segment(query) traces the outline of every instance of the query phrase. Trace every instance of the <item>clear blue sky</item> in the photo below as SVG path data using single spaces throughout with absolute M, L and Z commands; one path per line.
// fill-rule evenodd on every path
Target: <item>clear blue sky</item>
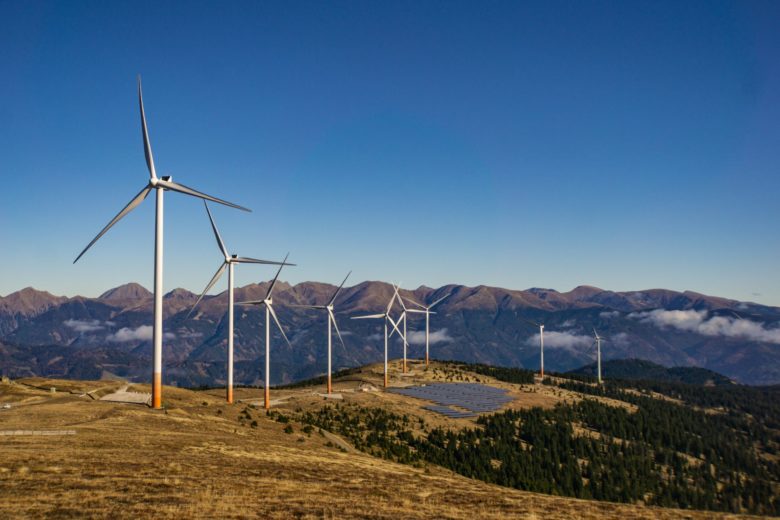
M 568 289 L 583 283 L 620 291 L 665 286 L 780 306 L 780 2 L 611 1 L 610 2 L 118 2 L 0 2 L 0 244 L 0 295 L 31 285 L 59 294 L 92 296 L 128 280 L 152 286 L 154 202 L 151 198 L 113 229 L 74 267 L 71 260 L 147 180 L 139 127 L 135 78 L 142 73 L 148 122 L 158 173 L 254 209 L 252 215 L 218 207 L 213 210 L 229 248 L 239 254 L 279 260 L 288 250 L 299 265 L 281 278 L 338 282 L 352 268 L 354 280 L 402 281 L 406 287 L 452 283 Z M 166 290 L 181 286 L 199 292 L 221 262 L 200 202 L 173 193 L 166 198 Z M 247 267 L 237 274 L 240 285 L 271 277 L 271 269 Z

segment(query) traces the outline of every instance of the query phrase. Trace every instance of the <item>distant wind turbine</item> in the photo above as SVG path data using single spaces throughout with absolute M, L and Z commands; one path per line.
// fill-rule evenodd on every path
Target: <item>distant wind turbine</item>
M 279 262 L 262 260 L 229 254 L 219 232 L 205 200 L 204 203 L 218 247 L 224 256 L 224 260 L 185 318 L 187 320 L 205 295 L 218 281 L 227 269 L 228 273 L 228 337 L 227 370 L 226 399 L 228 403 L 233 403 L 233 376 L 234 354 L 234 264 L 250 264 L 283 265 Z
M 392 325 L 393 329 L 400 335 L 402 334 L 398 328 L 399 321 L 401 320 L 395 321 L 390 314 L 394 302 L 398 293 L 398 287 L 394 285 L 394 293 L 387 306 L 385 312 L 376 314 L 350 317 L 353 319 L 384 319 L 384 387 L 388 387 L 388 322 Z
M 601 356 L 601 342 L 607 340 L 599 335 L 595 328 L 593 328 L 594 336 L 596 341 L 595 341 L 597 348 L 597 369 L 598 383 L 602 384 L 602 377 Z
M 332 329 L 335 328 L 339 339 L 344 349 L 345 346 L 336 321 L 334 313 L 334 303 L 344 285 L 351 273 L 351 270 L 346 276 L 331 298 L 326 305 L 294 305 L 297 307 L 320 310 L 324 310 L 328 313 L 327 324 L 327 338 L 328 342 L 327 349 L 327 393 L 332 394 Z
M 524 320 L 534 326 L 539 328 L 540 346 L 540 376 L 543 380 L 544 376 L 544 331 L 545 325 L 541 323 L 537 323 L 533 321 L 529 320 Z
M 173 182 L 171 176 L 157 177 L 147 127 L 142 96 L 141 78 L 138 76 L 138 93 L 140 110 L 142 134 L 146 161 L 150 176 L 149 182 L 97 235 L 74 260 L 74 264 L 115 224 L 139 205 L 154 189 L 156 194 L 154 291 L 153 358 L 152 405 L 156 410 L 162 407 L 162 378 L 163 300 L 163 223 L 164 219 L 163 202 L 165 190 L 173 191 L 196 197 L 246 211 L 252 211 L 246 208 L 200 192 L 178 183 Z
M 430 314 L 436 314 L 436 312 L 431 311 L 431 309 L 453 294 L 451 292 L 435 301 L 431 304 L 427 306 L 424 306 L 410 299 L 406 298 L 408 302 L 420 308 L 421 309 L 405 309 L 410 313 L 425 314 L 425 348 L 426 346 L 425 355 L 426 368 L 429 366 L 429 330 Z
M 264 398 L 264 407 L 266 410 L 270 409 L 270 318 L 272 317 L 288 346 L 292 347 L 273 308 L 273 303 L 272 294 L 280 273 L 284 265 L 291 265 L 286 263 L 289 253 L 280 266 L 274 278 L 269 287 L 266 295 L 263 300 L 258 300 L 238 302 L 241 305 L 261 305 L 265 307 L 265 375 Z

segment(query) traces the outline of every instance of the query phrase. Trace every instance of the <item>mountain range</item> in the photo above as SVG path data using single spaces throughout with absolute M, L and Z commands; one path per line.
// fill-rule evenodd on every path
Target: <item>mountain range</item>
M 402 296 L 424 304 L 449 294 L 431 318 L 431 353 L 434 358 L 537 369 L 539 363 L 538 328 L 529 322 L 545 323 L 545 369 L 564 372 L 593 362 L 595 354 L 592 343 L 593 327 L 608 340 L 601 346 L 604 359 L 643 359 L 665 366 L 695 366 L 717 371 L 738 382 L 757 385 L 780 383 L 780 308 L 694 293 L 657 289 L 618 293 L 584 285 L 568 292 L 537 288 L 516 290 L 484 286 L 447 285 L 439 288 L 424 287 L 401 291 Z M 135 282 L 111 289 L 96 298 L 56 296 L 30 287 L 0 298 L 0 372 L 11 377 L 39 376 L 87 379 L 118 377 L 147 382 L 150 369 L 153 301 L 151 292 Z M 164 382 L 185 386 L 225 384 L 226 292 L 205 298 L 188 320 L 187 315 L 198 296 L 182 288 L 165 294 Z M 325 368 L 326 315 L 290 306 L 326 303 L 336 289 L 334 285 L 312 282 L 291 285 L 279 281 L 274 293 L 275 306 L 292 344 L 291 349 L 274 329 L 271 338 L 272 384 L 288 383 L 322 374 Z M 334 338 L 334 370 L 382 360 L 382 322 L 378 320 L 349 320 L 350 315 L 382 311 L 394 292 L 388 283 L 369 281 L 343 289 L 335 305 L 345 347 Z M 235 379 L 237 384 L 258 385 L 261 380 L 264 320 L 258 308 L 237 306 L 235 328 Z M 420 358 L 424 351 L 424 320 L 418 315 L 409 315 L 409 357 Z M 264 298 L 268 282 L 235 288 L 236 301 Z M 394 338 L 389 350 L 392 358 L 401 357 L 401 340 Z

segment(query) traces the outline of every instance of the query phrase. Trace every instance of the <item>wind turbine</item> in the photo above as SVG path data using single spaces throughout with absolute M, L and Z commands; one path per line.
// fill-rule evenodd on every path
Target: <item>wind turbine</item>
M 187 320 L 205 295 L 218 281 L 227 269 L 228 273 L 228 337 L 227 370 L 226 399 L 228 403 L 233 404 L 234 325 L 234 265 L 239 264 L 252 264 L 281 265 L 283 263 L 238 256 L 229 254 L 221 237 L 207 204 L 204 199 L 204 203 L 218 247 L 224 256 L 224 260 L 185 318 Z
M 265 306 L 265 375 L 264 398 L 264 407 L 266 410 L 270 409 L 270 319 L 272 316 L 287 345 L 292 347 L 273 308 L 273 304 L 272 293 L 282 268 L 286 265 L 291 265 L 286 263 L 289 253 L 288 253 L 278 270 L 268 289 L 266 296 L 263 300 L 244 301 L 238 303 L 241 305 L 261 305 Z
M 537 323 L 531 320 L 524 320 L 528 323 L 539 328 L 540 346 L 540 376 L 543 380 L 544 376 L 544 331 L 545 325 L 541 323 Z
M 402 312 L 397 322 L 398 323 L 403 322 L 403 332 L 402 336 L 403 344 L 403 355 L 402 372 L 407 373 L 407 348 L 408 344 L 407 339 L 407 321 L 406 316 L 408 310 L 405 305 L 402 298 L 399 293 L 400 283 L 395 289 L 394 298 L 397 298 L 402 308 Z M 390 336 L 391 338 L 394 331 L 390 331 Z M 397 332 L 401 335 L 400 331 Z
M 597 367 L 598 383 L 602 384 L 601 356 L 601 342 L 607 339 L 600 337 L 595 328 L 593 328 L 594 336 L 596 341 L 597 351 Z
M 392 325 L 393 329 L 401 336 L 401 333 L 397 326 L 400 320 L 396 321 L 389 315 L 398 293 L 398 287 L 394 285 L 394 293 L 389 302 L 385 311 L 385 312 L 376 314 L 350 317 L 353 319 L 384 319 L 384 387 L 388 387 L 388 322 Z
M 332 329 L 335 328 L 339 339 L 344 349 L 345 346 L 336 321 L 334 313 L 334 304 L 335 300 L 339 294 L 351 273 L 351 270 L 346 276 L 331 298 L 326 305 L 294 305 L 297 307 L 312 309 L 323 310 L 327 311 L 328 315 L 327 322 L 327 337 L 328 341 L 327 356 L 327 393 L 332 394 Z
M 426 367 L 429 367 L 429 322 L 431 314 L 435 314 L 437 313 L 430 310 L 447 298 L 453 294 L 451 292 L 443 297 L 438 299 L 428 306 L 424 306 L 408 298 L 405 299 L 410 303 L 420 308 L 421 309 L 406 309 L 407 312 L 412 313 L 425 314 L 426 321 L 425 336 L 426 353 L 425 356 Z
M 142 133 L 145 157 L 150 176 L 149 182 L 97 235 L 74 260 L 74 264 L 113 226 L 120 220 L 143 202 L 153 189 L 156 195 L 155 242 L 154 283 L 153 368 L 152 397 L 152 408 L 159 409 L 162 405 L 162 379 L 161 375 L 162 365 L 163 313 L 163 229 L 164 215 L 163 206 L 164 194 L 166 190 L 173 191 L 196 197 L 246 211 L 252 211 L 243 207 L 203 193 L 173 181 L 171 176 L 157 177 L 148 132 L 142 96 L 141 80 L 139 75 L 138 80 L 138 92 Z

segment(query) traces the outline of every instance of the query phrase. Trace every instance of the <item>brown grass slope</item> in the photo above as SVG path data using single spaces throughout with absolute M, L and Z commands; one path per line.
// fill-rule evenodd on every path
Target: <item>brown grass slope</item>
M 11 409 L 0 409 L 0 430 L 75 430 L 76 435 L 50 436 L 24 435 L 0 436 L 0 518 L 71 517 L 110 518 L 146 517 L 165 518 L 217 517 L 228 518 L 546 518 L 625 518 L 728 518 L 724 515 L 578 500 L 519 491 L 470 480 L 435 466 L 416 468 L 381 460 L 350 449 L 332 435 L 304 434 L 299 424 L 291 424 L 295 433 L 285 433 L 285 427 L 249 404 L 261 394 L 257 389 L 241 389 L 236 393 L 241 402 L 231 406 L 224 404 L 221 391 L 198 392 L 165 387 L 166 411 L 154 411 L 143 406 L 112 403 L 92 399 L 111 392 L 124 386 L 123 382 L 99 381 L 90 382 L 31 379 L 0 385 L 0 405 L 11 404 Z M 346 401 L 412 412 L 430 421 L 438 420 L 413 400 L 389 393 L 359 391 L 380 379 L 379 367 L 374 366 L 337 382 L 336 389 Z M 322 405 L 321 387 L 272 391 L 277 409 L 284 411 Z M 530 385 L 511 388 L 515 406 L 549 405 L 570 397 Z M 395 384 L 448 379 L 453 373 L 444 365 L 428 371 L 414 365 L 411 375 L 400 377 L 397 363 L 392 364 Z M 129 390 L 149 390 L 139 386 Z

